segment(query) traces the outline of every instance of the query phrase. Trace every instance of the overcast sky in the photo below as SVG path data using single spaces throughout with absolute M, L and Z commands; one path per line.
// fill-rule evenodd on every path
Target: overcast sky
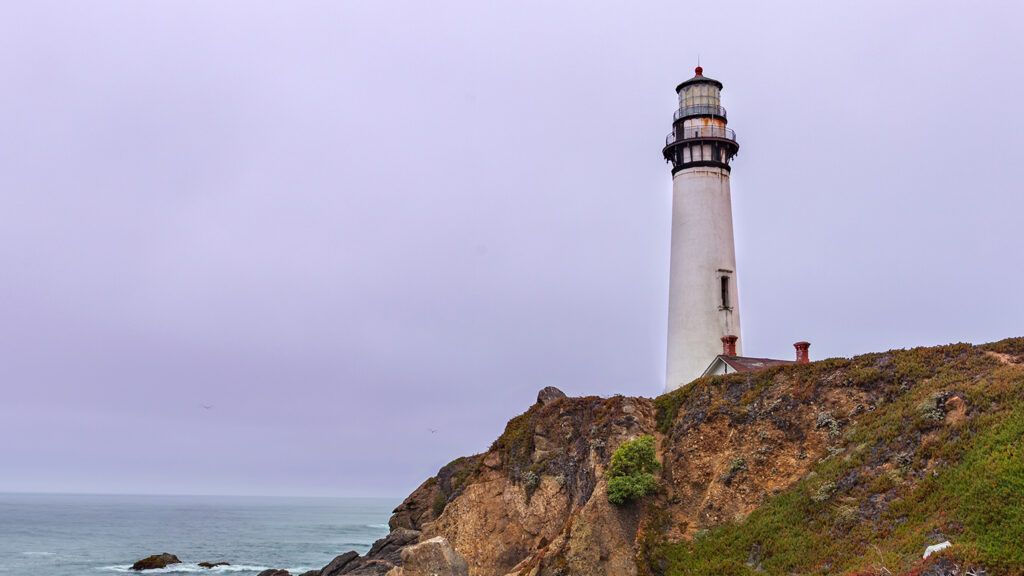
M 574 395 L 657 395 L 664 379 L 671 179 L 660 152 L 676 105 L 675 84 L 691 76 L 699 53 L 706 74 L 724 82 L 723 102 L 742 146 L 731 173 L 746 354 L 790 358 L 794 340 L 809 339 L 813 358 L 960 341 L 983 342 L 1024 334 L 1022 231 L 1024 164 L 1024 10 L 1018 2 L 553 2 L 51 1 L 4 2 L 0 22 L 0 490 L 403 496 L 451 458 L 485 450 L 510 417 L 526 409 L 542 386 L 555 385 Z

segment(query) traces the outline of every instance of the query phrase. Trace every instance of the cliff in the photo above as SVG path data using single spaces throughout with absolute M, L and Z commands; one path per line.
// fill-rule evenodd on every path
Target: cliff
M 512 420 L 486 453 L 454 460 L 426 481 L 397 508 L 391 520 L 392 536 L 408 544 L 443 537 L 466 562 L 470 576 L 649 576 L 753 574 L 1024 574 L 1024 337 L 980 346 L 962 344 L 886 352 L 703 379 L 660 398 L 568 398 L 552 389 L 543 390 L 536 404 Z M 606 471 L 613 453 L 625 440 L 653 435 L 660 467 L 654 493 L 622 507 L 608 503 Z M 924 547 L 949 540 L 953 546 L 922 561 Z

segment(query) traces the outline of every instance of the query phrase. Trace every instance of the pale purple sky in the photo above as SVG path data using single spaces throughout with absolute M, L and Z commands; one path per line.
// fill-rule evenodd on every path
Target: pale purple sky
M 699 52 L 706 74 L 724 82 L 724 103 L 742 146 L 732 174 L 745 353 L 790 358 L 794 340 L 810 339 L 813 358 L 957 341 L 983 342 L 1023 334 L 1024 168 L 1024 10 L 1018 2 L 506 2 L 50 2 L 5 2 L 0 15 L 0 491 L 402 495 L 455 456 L 481 451 L 546 385 L 574 394 L 657 395 L 663 386 L 671 182 L 660 152 L 675 106 L 674 86 L 690 75 Z

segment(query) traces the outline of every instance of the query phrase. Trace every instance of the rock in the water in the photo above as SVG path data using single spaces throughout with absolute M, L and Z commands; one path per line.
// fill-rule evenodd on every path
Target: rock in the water
M 401 551 L 402 564 L 388 572 L 386 576 L 468 576 L 468 566 L 465 560 L 452 548 L 447 539 L 439 536 L 406 548 Z
M 319 571 L 319 576 L 337 576 L 356 559 L 359 558 L 359 554 L 353 551 L 349 551 L 336 557 L 328 564 Z
M 161 569 L 173 564 L 180 564 L 181 562 L 176 555 L 166 553 L 156 555 L 152 555 L 136 562 L 132 565 L 131 569 L 137 571 L 156 569 Z
M 537 397 L 537 404 L 546 405 L 558 399 L 566 398 L 566 394 L 556 387 L 549 386 L 540 390 Z
M 205 561 L 203 562 L 199 562 L 198 565 L 203 568 L 212 568 L 220 566 L 226 566 L 231 565 L 227 562 L 223 561 L 211 562 Z
M 280 569 L 269 569 L 261 572 L 256 576 L 291 576 L 288 570 Z
M 298 575 L 301 576 L 321 576 L 321 571 L 319 570 L 311 570 Z

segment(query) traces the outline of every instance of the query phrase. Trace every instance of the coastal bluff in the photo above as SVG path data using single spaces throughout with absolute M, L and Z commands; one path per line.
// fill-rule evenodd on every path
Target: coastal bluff
M 543 389 L 536 404 L 512 420 L 485 453 L 454 459 L 416 489 L 392 514 L 389 533 L 364 556 L 347 553 L 319 571 L 319 576 L 360 575 L 391 576 L 672 576 L 688 574 L 811 574 L 1018 575 L 1024 573 L 1024 452 L 1024 337 L 982 345 L 955 344 L 772 367 L 755 372 L 703 378 L 655 399 L 616 396 L 571 398 L 552 388 Z M 655 492 L 620 507 L 608 501 L 606 471 L 617 446 L 643 436 L 653 436 L 660 465 Z M 952 545 L 922 560 L 926 547 L 948 541 Z

